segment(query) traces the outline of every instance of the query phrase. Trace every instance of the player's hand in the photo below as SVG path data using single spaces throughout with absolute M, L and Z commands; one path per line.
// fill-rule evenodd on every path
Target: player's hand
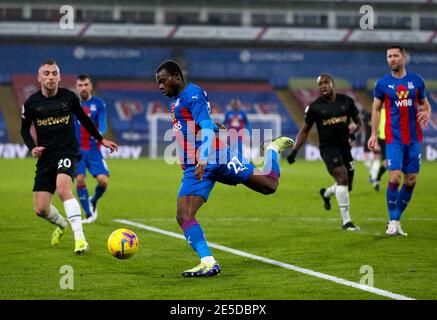
M 293 164 L 295 161 L 295 159 L 297 154 L 297 150 L 295 149 L 294 148 L 288 156 L 287 155 L 287 160 L 289 164 Z
M 118 145 L 114 142 L 109 140 L 103 139 L 100 142 L 102 145 L 108 148 L 109 148 L 111 153 L 118 150 Z
M 417 116 L 418 121 L 421 126 L 427 126 L 428 123 L 430 119 L 431 115 L 432 114 L 428 111 L 420 111 Z
M 220 129 L 226 129 L 226 128 L 222 123 L 216 122 L 215 123 L 218 127 Z
M 372 134 L 368 141 L 368 148 L 373 151 L 376 151 L 380 150 L 377 137 L 373 135 Z
M 39 146 L 40 147 L 36 147 L 31 150 L 31 153 L 33 157 L 38 158 L 40 157 L 45 149 L 45 147 Z
M 204 176 L 205 169 L 207 165 L 207 160 L 202 160 L 198 162 L 195 168 L 195 170 L 194 174 L 196 178 L 200 181 L 203 179 L 203 174 Z

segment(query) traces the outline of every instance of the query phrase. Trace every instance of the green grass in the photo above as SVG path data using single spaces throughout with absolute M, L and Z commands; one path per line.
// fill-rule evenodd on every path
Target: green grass
M 222 274 L 218 277 L 203 279 L 183 279 L 179 273 L 199 263 L 197 257 L 185 241 L 129 226 L 139 236 L 140 246 L 138 254 L 129 260 L 117 260 L 106 251 L 106 240 L 112 231 L 124 226 L 113 219 L 125 219 L 182 234 L 175 220 L 176 201 L 181 175 L 180 167 L 167 165 L 162 161 L 143 159 L 138 161 L 128 160 L 108 160 L 111 171 L 110 186 L 99 204 L 99 219 L 95 224 L 83 226 L 91 248 L 89 255 L 74 256 L 72 234 L 70 229 L 58 248 L 50 247 L 50 236 L 55 227 L 33 214 L 32 189 L 35 168 L 33 160 L 2 160 L 0 162 L 0 228 L 1 232 L 0 279 L 0 299 L 261 299 L 387 299 L 374 294 L 214 249 L 213 253 L 222 266 Z M 352 281 L 359 282 L 361 278 L 360 269 L 365 264 L 374 268 L 374 284 L 377 288 L 419 299 L 437 299 L 437 217 L 436 213 L 437 163 L 423 163 L 413 198 L 403 217 L 403 226 L 410 236 L 389 238 L 384 234 L 387 217 L 384 191 L 377 193 L 370 188 L 363 164 L 358 163 L 354 187 L 351 197 L 351 216 L 362 229 L 360 233 L 341 232 L 340 217 L 335 200 L 331 212 L 324 211 L 318 191 L 321 186 L 329 186 L 333 182 L 322 163 L 298 161 L 293 166 L 283 163 L 279 190 L 272 196 L 262 196 L 242 186 L 234 187 L 216 184 L 208 202 L 200 210 L 197 216 L 205 231 L 208 241 Z M 74 290 L 61 289 L 59 283 L 62 276 L 59 269 L 64 265 L 71 265 L 74 270 Z M 62 204 L 56 195 L 54 204 L 63 212 Z M 89 187 L 93 188 L 95 183 L 89 178 Z

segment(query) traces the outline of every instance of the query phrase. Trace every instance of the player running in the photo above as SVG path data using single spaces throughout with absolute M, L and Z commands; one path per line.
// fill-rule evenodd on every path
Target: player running
M 431 116 L 431 108 L 426 96 L 424 80 L 421 76 L 411 72 L 407 72 L 405 65 L 407 59 L 405 49 L 400 46 L 391 46 L 386 53 L 387 62 L 391 72 L 376 82 L 372 110 L 372 134 L 368 142 L 369 148 L 378 149 L 378 138 L 377 133 L 380 121 L 382 104 L 384 103 L 386 119 L 385 126 L 386 158 L 389 174 L 389 180 L 386 195 L 387 206 L 390 220 L 386 232 L 388 236 L 408 236 L 401 228 L 400 220 L 403 213 L 411 199 L 420 167 L 420 143 L 423 139 L 421 126 L 426 126 Z M 399 191 L 402 172 L 404 176 L 404 184 Z
M 243 184 L 251 189 L 264 194 L 272 194 L 277 190 L 280 173 L 278 154 L 293 145 L 293 139 L 282 137 L 274 140 L 265 147 L 265 164 L 262 172 L 257 169 L 246 159 L 242 155 L 231 150 L 217 137 L 218 127 L 211 119 L 208 97 L 204 90 L 192 83 L 186 83 L 182 71 L 176 62 L 167 59 L 156 69 L 156 79 L 160 91 L 165 95 L 173 99 L 171 114 L 183 170 L 183 176 L 177 200 L 177 221 L 181 227 L 188 242 L 197 253 L 201 261 L 199 265 L 182 273 L 186 277 L 196 277 L 215 276 L 222 270 L 214 258 L 208 246 L 202 229 L 195 216 L 202 204 L 207 201 L 210 193 L 216 181 L 231 185 Z
M 77 165 L 76 174 L 77 183 L 76 188 L 80 202 L 86 214 L 86 218 L 82 223 L 92 223 L 96 221 L 98 215 L 97 208 L 97 202 L 104 194 L 108 185 L 109 175 L 109 171 L 100 149 L 100 143 L 96 141 L 88 131 L 82 125 L 76 117 L 75 122 L 75 131 L 81 155 L 81 159 Z M 106 119 L 106 106 L 104 101 L 98 97 L 92 95 L 93 84 L 90 75 L 82 74 L 77 77 L 76 84 L 76 90 L 79 94 L 81 101 L 81 105 L 84 111 L 91 119 L 102 136 L 106 133 L 107 126 Z M 86 168 L 90 172 L 97 181 L 94 196 L 90 198 L 86 184 Z
M 287 159 L 290 164 L 294 163 L 298 151 L 304 143 L 313 124 L 316 123 L 320 142 L 320 154 L 330 174 L 335 180 L 335 184 L 328 188 L 320 188 L 320 194 L 323 199 L 325 210 L 331 210 L 330 197 L 335 194 L 340 210 L 342 221 L 342 229 L 349 231 L 358 231 L 359 227 L 355 226 L 351 219 L 349 211 L 350 206 L 349 193 L 352 189 L 353 178 L 354 174 L 354 166 L 351 152 L 350 139 L 362 128 L 362 121 L 353 99 L 343 94 L 336 93 L 334 84 L 334 80 L 331 75 L 323 73 L 317 79 L 318 84 L 321 96 L 308 106 L 305 111 L 305 121 L 299 132 L 293 149 Z M 350 126 L 351 118 L 354 124 Z
M 37 215 L 58 226 L 52 234 L 51 245 L 58 245 L 67 227 L 67 221 L 51 203 L 54 192 L 57 190 L 72 228 L 75 242 L 75 254 L 83 254 L 89 250 L 89 246 L 85 238 L 82 227 L 80 204 L 74 197 L 72 192 L 75 169 L 80 156 L 74 130 L 74 115 L 78 118 L 89 133 L 99 142 L 113 151 L 118 149 L 114 142 L 104 139 L 95 127 L 92 121 L 84 112 L 77 97 L 72 91 L 58 87 L 60 79 L 60 70 L 55 61 L 46 61 L 38 69 L 38 80 L 41 84 L 41 90 L 31 95 L 23 104 L 21 135 L 33 157 L 38 158 L 37 167 L 33 190 L 34 209 Z M 33 122 L 36 130 L 36 144 L 29 130 Z

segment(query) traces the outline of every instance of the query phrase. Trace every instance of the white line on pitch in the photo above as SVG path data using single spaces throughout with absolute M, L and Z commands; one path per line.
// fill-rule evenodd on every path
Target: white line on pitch
M 343 285 L 351 287 L 382 296 L 398 300 L 416 300 L 413 298 L 409 297 L 365 285 L 318 272 L 278 261 L 255 255 L 242 251 L 220 245 L 215 243 L 207 242 L 210 247 L 244 257 L 281 267 L 308 275 L 323 279 Z M 115 222 L 117 222 L 133 226 L 149 231 L 158 233 L 176 238 L 185 240 L 184 236 L 180 234 L 149 226 L 123 219 L 116 219 Z

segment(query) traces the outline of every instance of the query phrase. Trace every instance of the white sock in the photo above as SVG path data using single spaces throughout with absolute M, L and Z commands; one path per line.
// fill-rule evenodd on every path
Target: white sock
M 335 194 L 336 193 L 337 183 L 335 183 L 335 184 L 328 188 L 326 190 L 324 194 L 324 197 L 328 198 Z
M 64 202 L 64 208 L 70 222 L 71 227 L 73 231 L 75 241 L 80 240 L 85 240 L 85 237 L 83 232 L 80 206 L 78 202 L 75 198 L 73 198 Z
M 373 160 L 373 162 L 370 170 L 370 174 L 371 178 L 373 181 L 376 180 L 380 166 L 380 162 L 378 158 L 377 160 Z
M 338 203 L 342 219 L 344 225 L 348 222 L 352 221 L 351 220 L 349 213 L 349 209 L 350 205 L 349 198 L 348 186 L 344 186 L 340 185 L 338 186 L 337 186 L 335 194 L 336 194 L 336 198 Z
M 51 223 L 56 225 L 62 228 L 64 230 L 67 225 L 67 220 L 61 215 L 57 209 L 57 208 L 52 205 L 50 205 L 50 211 L 48 215 L 44 218 L 47 220 Z
M 217 262 L 216 261 L 213 256 L 208 256 L 201 258 L 201 263 L 205 263 L 210 264 Z

